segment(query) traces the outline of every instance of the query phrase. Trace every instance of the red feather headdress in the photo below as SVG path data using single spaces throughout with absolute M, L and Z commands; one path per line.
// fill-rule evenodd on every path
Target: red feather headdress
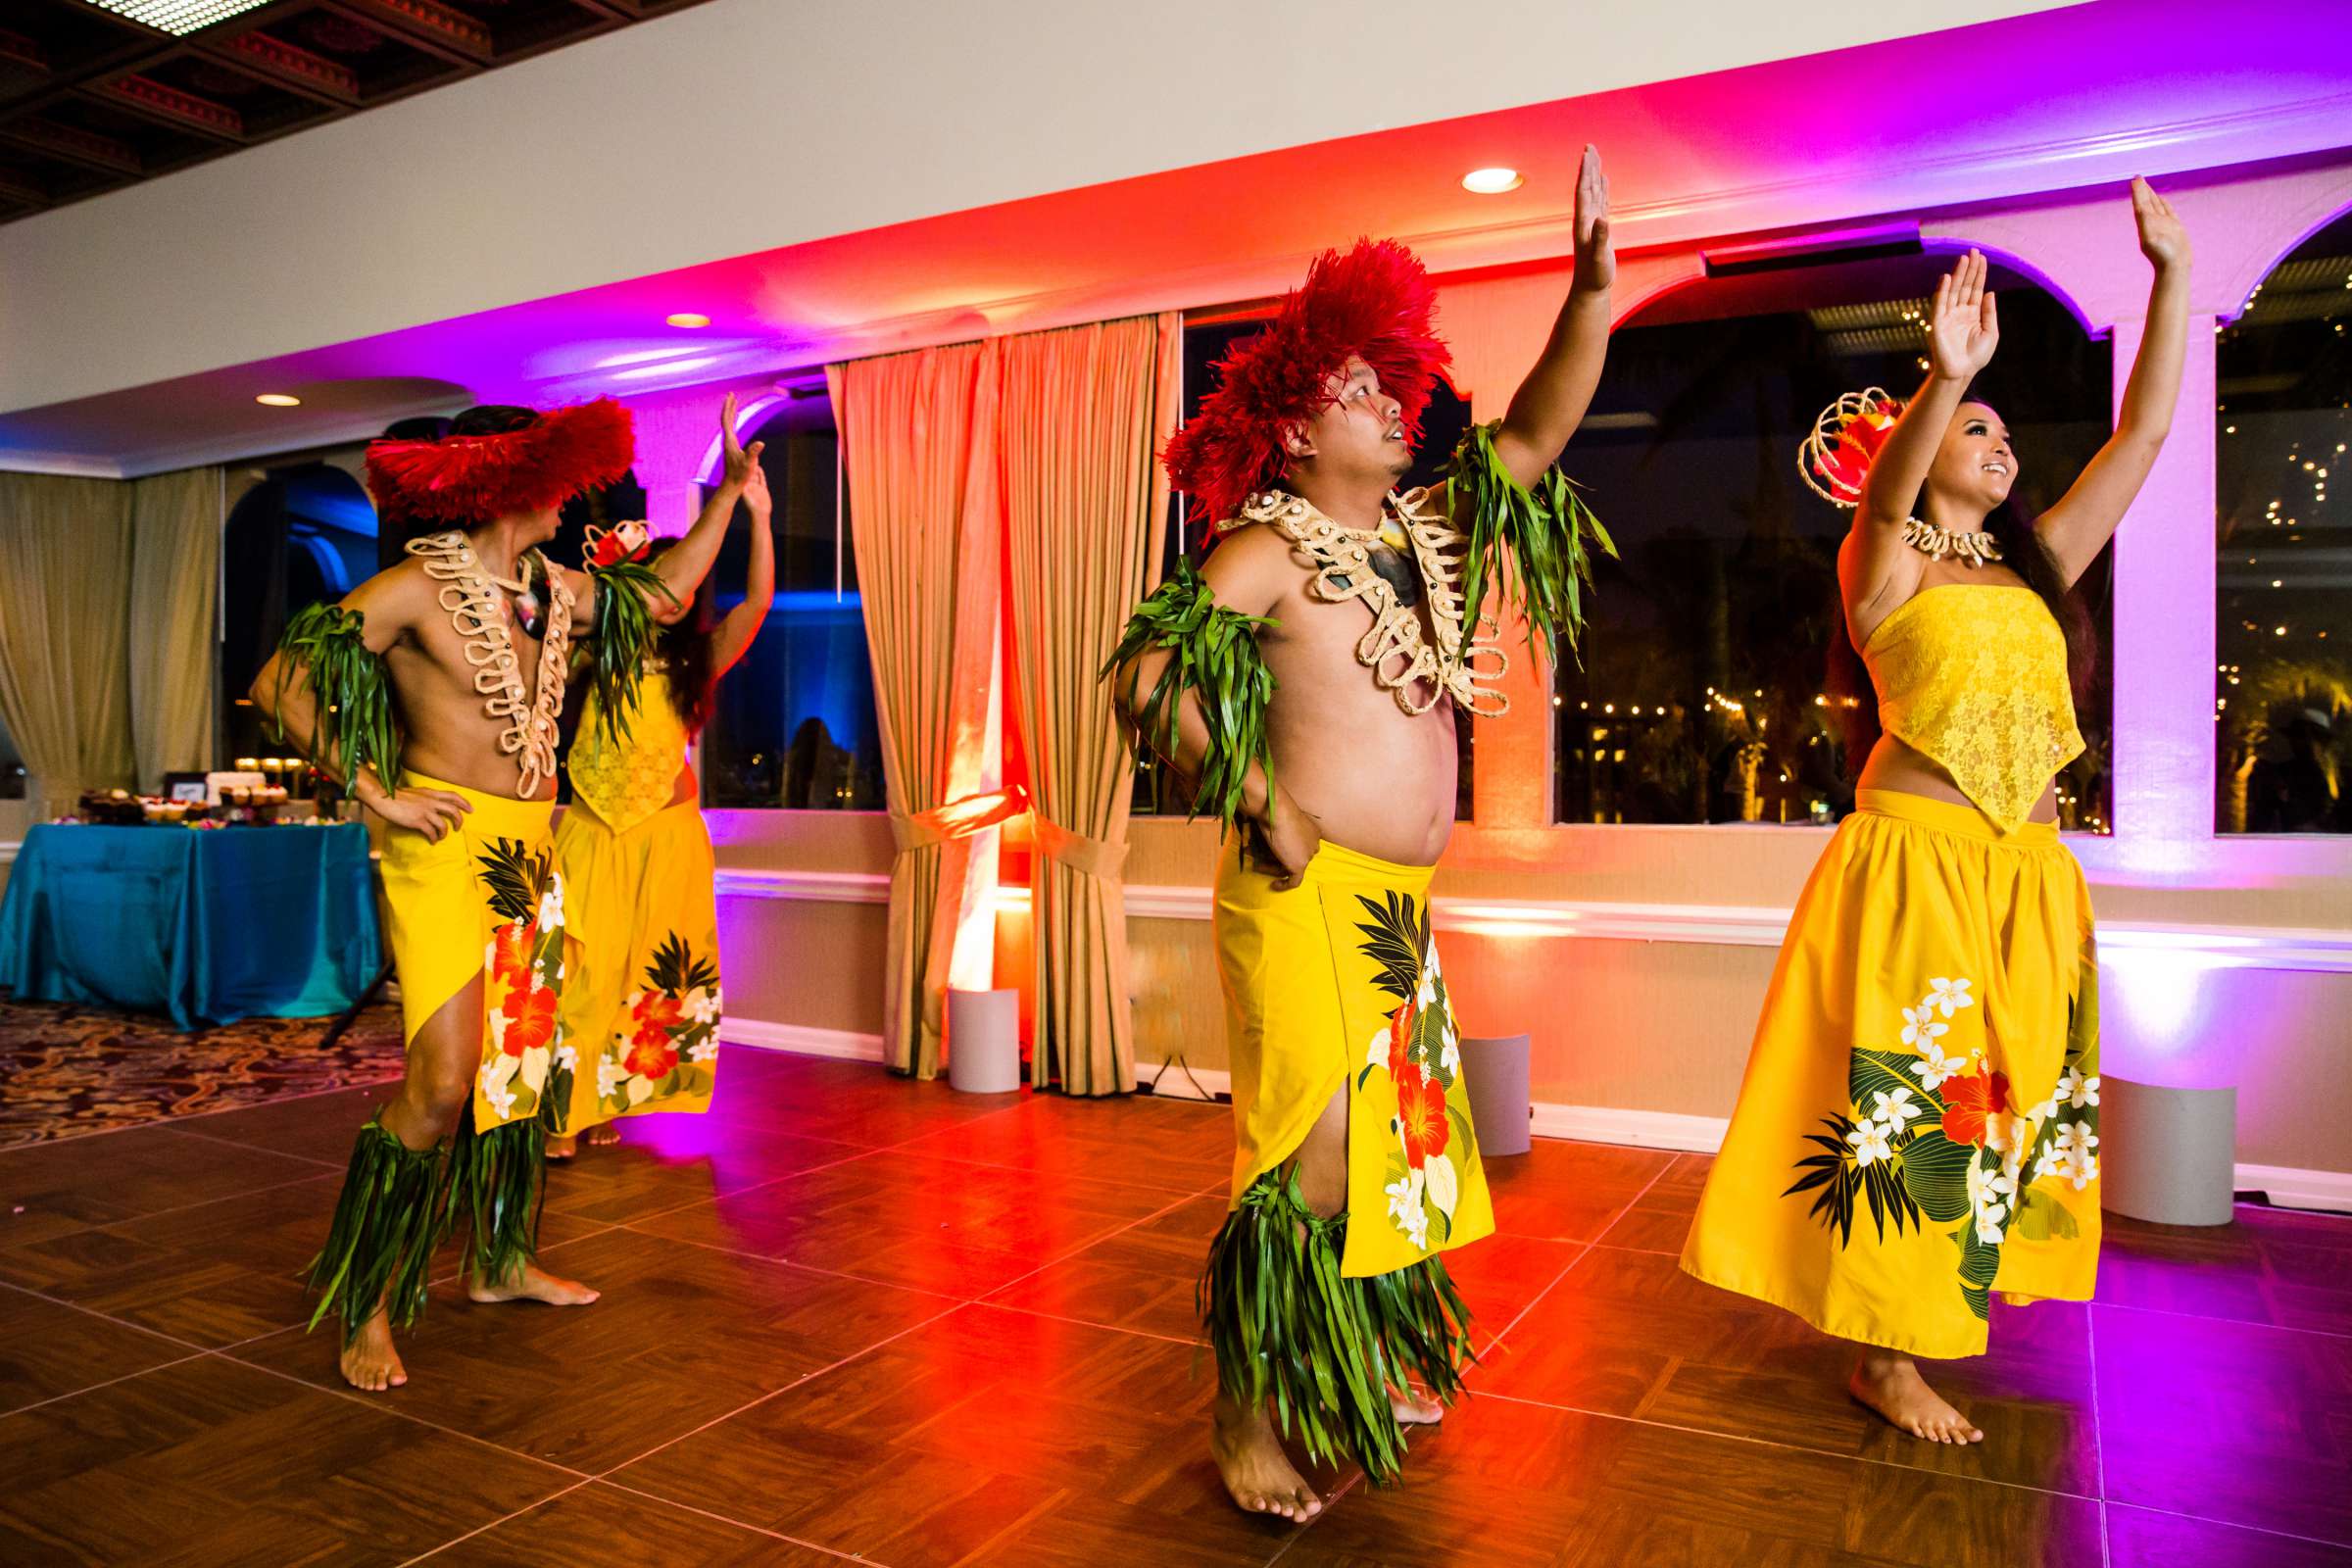
M 1162 460 L 1175 487 L 1195 497 L 1195 518 L 1211 524 L 1232 518 L 1250 495 L 1277 482 L 1287 465 L 1280 429 L 1288 421 L 1305 420 L 1336 400 L 1329 383 L 1357 355 L 1377 373 L 1383 391 L 1399 402 L 1407 441 L 1417 443 L 1433 378 L 1449 364 L 1449 355 L 1431 327 L 1436 293 L 1420 261 L 1400 243 L 1366 239 L 1345 254 L 1328 250 L 1313 263 L 1303 286 L 1286 296 L 1273 321 L 1262 331 L 1236 344 L 1217 365 L 1219 383 L 1163 451 Z
M 435 441 L 375 441 L 368 446 L 366 462 L 368 487 L 380 509 L 390 517 L 467 524 L 556 506 L 583 492 L 623 476 L 633 459 L 633 426 L 630 412 L 608 398 L 547 412 L 526 428 L 498 434 L 446 437 Z

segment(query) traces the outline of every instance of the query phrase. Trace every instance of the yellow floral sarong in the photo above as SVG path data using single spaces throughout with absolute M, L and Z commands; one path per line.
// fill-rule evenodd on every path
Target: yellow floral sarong
M 381 833 L 380 863 L 387 907 L 387 936 L 400 984 L 405 1037 L 412 1043 L 422 1026 L 469 982 L 479 977 L 483 986 L 482 1051 L 473 1099 L 473 1127 L 480 1133 L 534 1118 L 549 1132 L 564 1133 L 572 1094 L 574 1055 L 560 1027 L 560 1001 L 567 982 L 565 896 L 555 854 L 552 802 L 520 802 L 404 771 L 402 785 L 463 796 L 471 808 L 437 844 L 405 829 Z
M 1837 1337 L 1939 1359 L 1984 1352 L 1990 1294 L 2084 1301 L 2092 1295 L 2100 1231 L 2096 966 L 2088 887 L 2053 824 L 2028 823 L 2005 833 L 1973 807 L 1865 789 L 1810 878 L 1781 951 L 1731 1126 L 1708 1180 L 1681 1262 L 1695 1278 L 1785 1307 Z
M 1290 892 L 1229 851 L 1216 889 L 1215 931 L 1227 1006 L 1238 1146 L 1231 1205 L 1200 1279 L 1200 1300 L 1223 1394 L 1246 1409 L 1270 1408 L 1286 1437 L 1295 1434 L 1312 1460 L 1352 1459 L 1378 1484 L 1396 1478 L 1407 1439 L 1396 1419 L 1389 1391 L 1418 1384 L 1450 1404 L 1471 1355 L 1467 1313 L 1439 1254 L 1493 1231 L 1492 1208 L 1461 1076 L 1459 1039 L 1431 933 L 1428 894 L 1433 868 L 1399 866 L 1326 842 Z M 1290 1160 L 1326 1107 L 1347 1095 L 1347 1210 L 1327 1217 L 1308 1206 Z
M 1295 891 L 1275 893 L 1271 878 L 1227 853 L 1216 890 L 1216 938 L 1228 1011 L 1237 1147 L 1232 1200 L 1237 1206 L 1253 1183 L 1291 1157 L 1343 1085 L 1348 1093 L 1348 1226 L 1342 1275 L 1360 1278 L 1392 1272 L 1492 1233 L 1493 1213 L 1460 1072 L 1459 1039 L 1430 926 L 1428 890 L 1435 868 L 1401 866 L 1325 842 Z
M 706 825 L 694 801 L 670 803 L 686 760 L 687 733 L 661 669 L 643 675 L 628 736 L 612 737 L 599 721 L 599 700 L 590 694 L 568 765 L 576 799 L 556 832 L 557 856 L 574 913 L 574 958 L 564 999 L 564 1033 L 586 1058 L 572 1090 L 571 1131 L 644 1111 L 707 1111 L 715 1086 L 721 1003 L 714 895 L 714 857 Z
M 574 914 L 575 964 L 564 994 L 564 1033 L 582 1054 L 567 1124 L 575 1131 L 622 1116 L 651 1111 L 704 1112 L 715 1088 L 721 998 L 717 956 L 712 846 L 697 805 L 688 801 L 659 810 L 624 832 L 614 833 L 588 808 L 568 808 L 557 833 L 557 853 Z
M 455 793 L 471 807 L 436 844 L 414 830 L 386 829 L 378 837 L 388 938 L 400 983 L 405 1036 L 412 1050 L 422 1027 L 471 984 L 480 982 L 479 1054 L 471 1099 L 451 1141 L 431 1149 L 409 1150 L 375 1118 L 361 1130 L 324 1247 L 306 1272 L 319 1298 L 311 1326 L 331 1312 L 342 1319 L 346 1341 L 381 1306 L 396 1327 L 413 1323 L 423 1308 L 436 1247 L 460 1222 L 468 1226 L 470 1268 L 478 1280 L 511 1280 L 535 1253 L 546 1133 L 564 1131 L 573 1086 L 574 1053 L 562 1034 L 559 1006 L 568 961 L 563 881 L 555 866 L 551 802 L 518 802 L 404 770 L 401 786 Z

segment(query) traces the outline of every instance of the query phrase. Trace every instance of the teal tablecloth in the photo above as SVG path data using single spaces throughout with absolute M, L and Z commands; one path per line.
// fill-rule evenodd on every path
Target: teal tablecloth
M 363 994 L 383 963 L 366 830 L 357 824 L 205 829 L 41 824 L 27 831 L 0 906 L 0 983 L 22 1000 L 108 1004 L 169 1015 L 181 1030 L 256 1016 L 325 1017 L 345 1010 Z

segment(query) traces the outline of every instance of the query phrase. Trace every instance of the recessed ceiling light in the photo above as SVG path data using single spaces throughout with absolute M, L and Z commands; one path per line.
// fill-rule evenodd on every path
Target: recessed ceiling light
M 256 396 L 256 402 L 266 406 L 280 408 L 300 407 L 302 401 L 298 396 L 282 393 L 263 393 Z
M 697 313 L 674 313 L 665 318 L 666 323 L 674 327 L 685 328 L 701 328 L 711 324 L 710 316 Z
M 1475 170 L 1464 175 L 1461 183 L 1466 190 L 1481 194 L 1500 194 L 1520 188 L 1524 181 L 1520 172 L 1509 168 L 1494 167 Z
M 92 0 L 98 7 L 174 36 L 182 36 L 256 8 L 269 0 Z

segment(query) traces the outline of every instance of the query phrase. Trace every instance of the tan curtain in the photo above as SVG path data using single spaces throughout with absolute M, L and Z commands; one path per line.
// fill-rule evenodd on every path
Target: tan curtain
M 117 481 L 0 472 L 0 711 L 26 765 L 38 816 L 68 810 L 83 788 L 129 786 L 133 781 L 126 659 L 130 556 L 129 486 Z
M 871 661 L 890 813 L 897 840 L 889 907 L 884 1032 L 890 1065 L 925 1079 L 940 1071 L 945 991 L 955 970 L 957 941 L 984 946 L 990 937 L 992 874 L 974 875 L 974 856 L 994 857 L 994 834 L 969 834 L 956 809 L 987 787 L 1002 567 L 995 453 L 998 346 L 990 341 L 829 366 L 827 375 L 841 435 L 854 546 Z
M 217 613 L 222 520 L 222 471 L 216 466 L 144 477 L 130 485 L 131 566 L 129 579 L 128 696 L 132 746 L 140 788 L 159 793 L 166 772 L 204 770 L 212 764 L 215 744 Z
M 1002 433 L 1018 713 L 1030 765 L 1037 850 L 1032 868 L 1035 974 L 1034 1076 L 1077 1096 L 1131 1092 L 1136 1079 L 1122 887 L 1134 761 L 1118 728 L 1101 666 L 1136 602 L 1154 585 L 1169 495 L 1156 454 L 1174 428 L 1179 406 L 1181 317 L 1173 313 L 1009 338 L 1004 348 Z

